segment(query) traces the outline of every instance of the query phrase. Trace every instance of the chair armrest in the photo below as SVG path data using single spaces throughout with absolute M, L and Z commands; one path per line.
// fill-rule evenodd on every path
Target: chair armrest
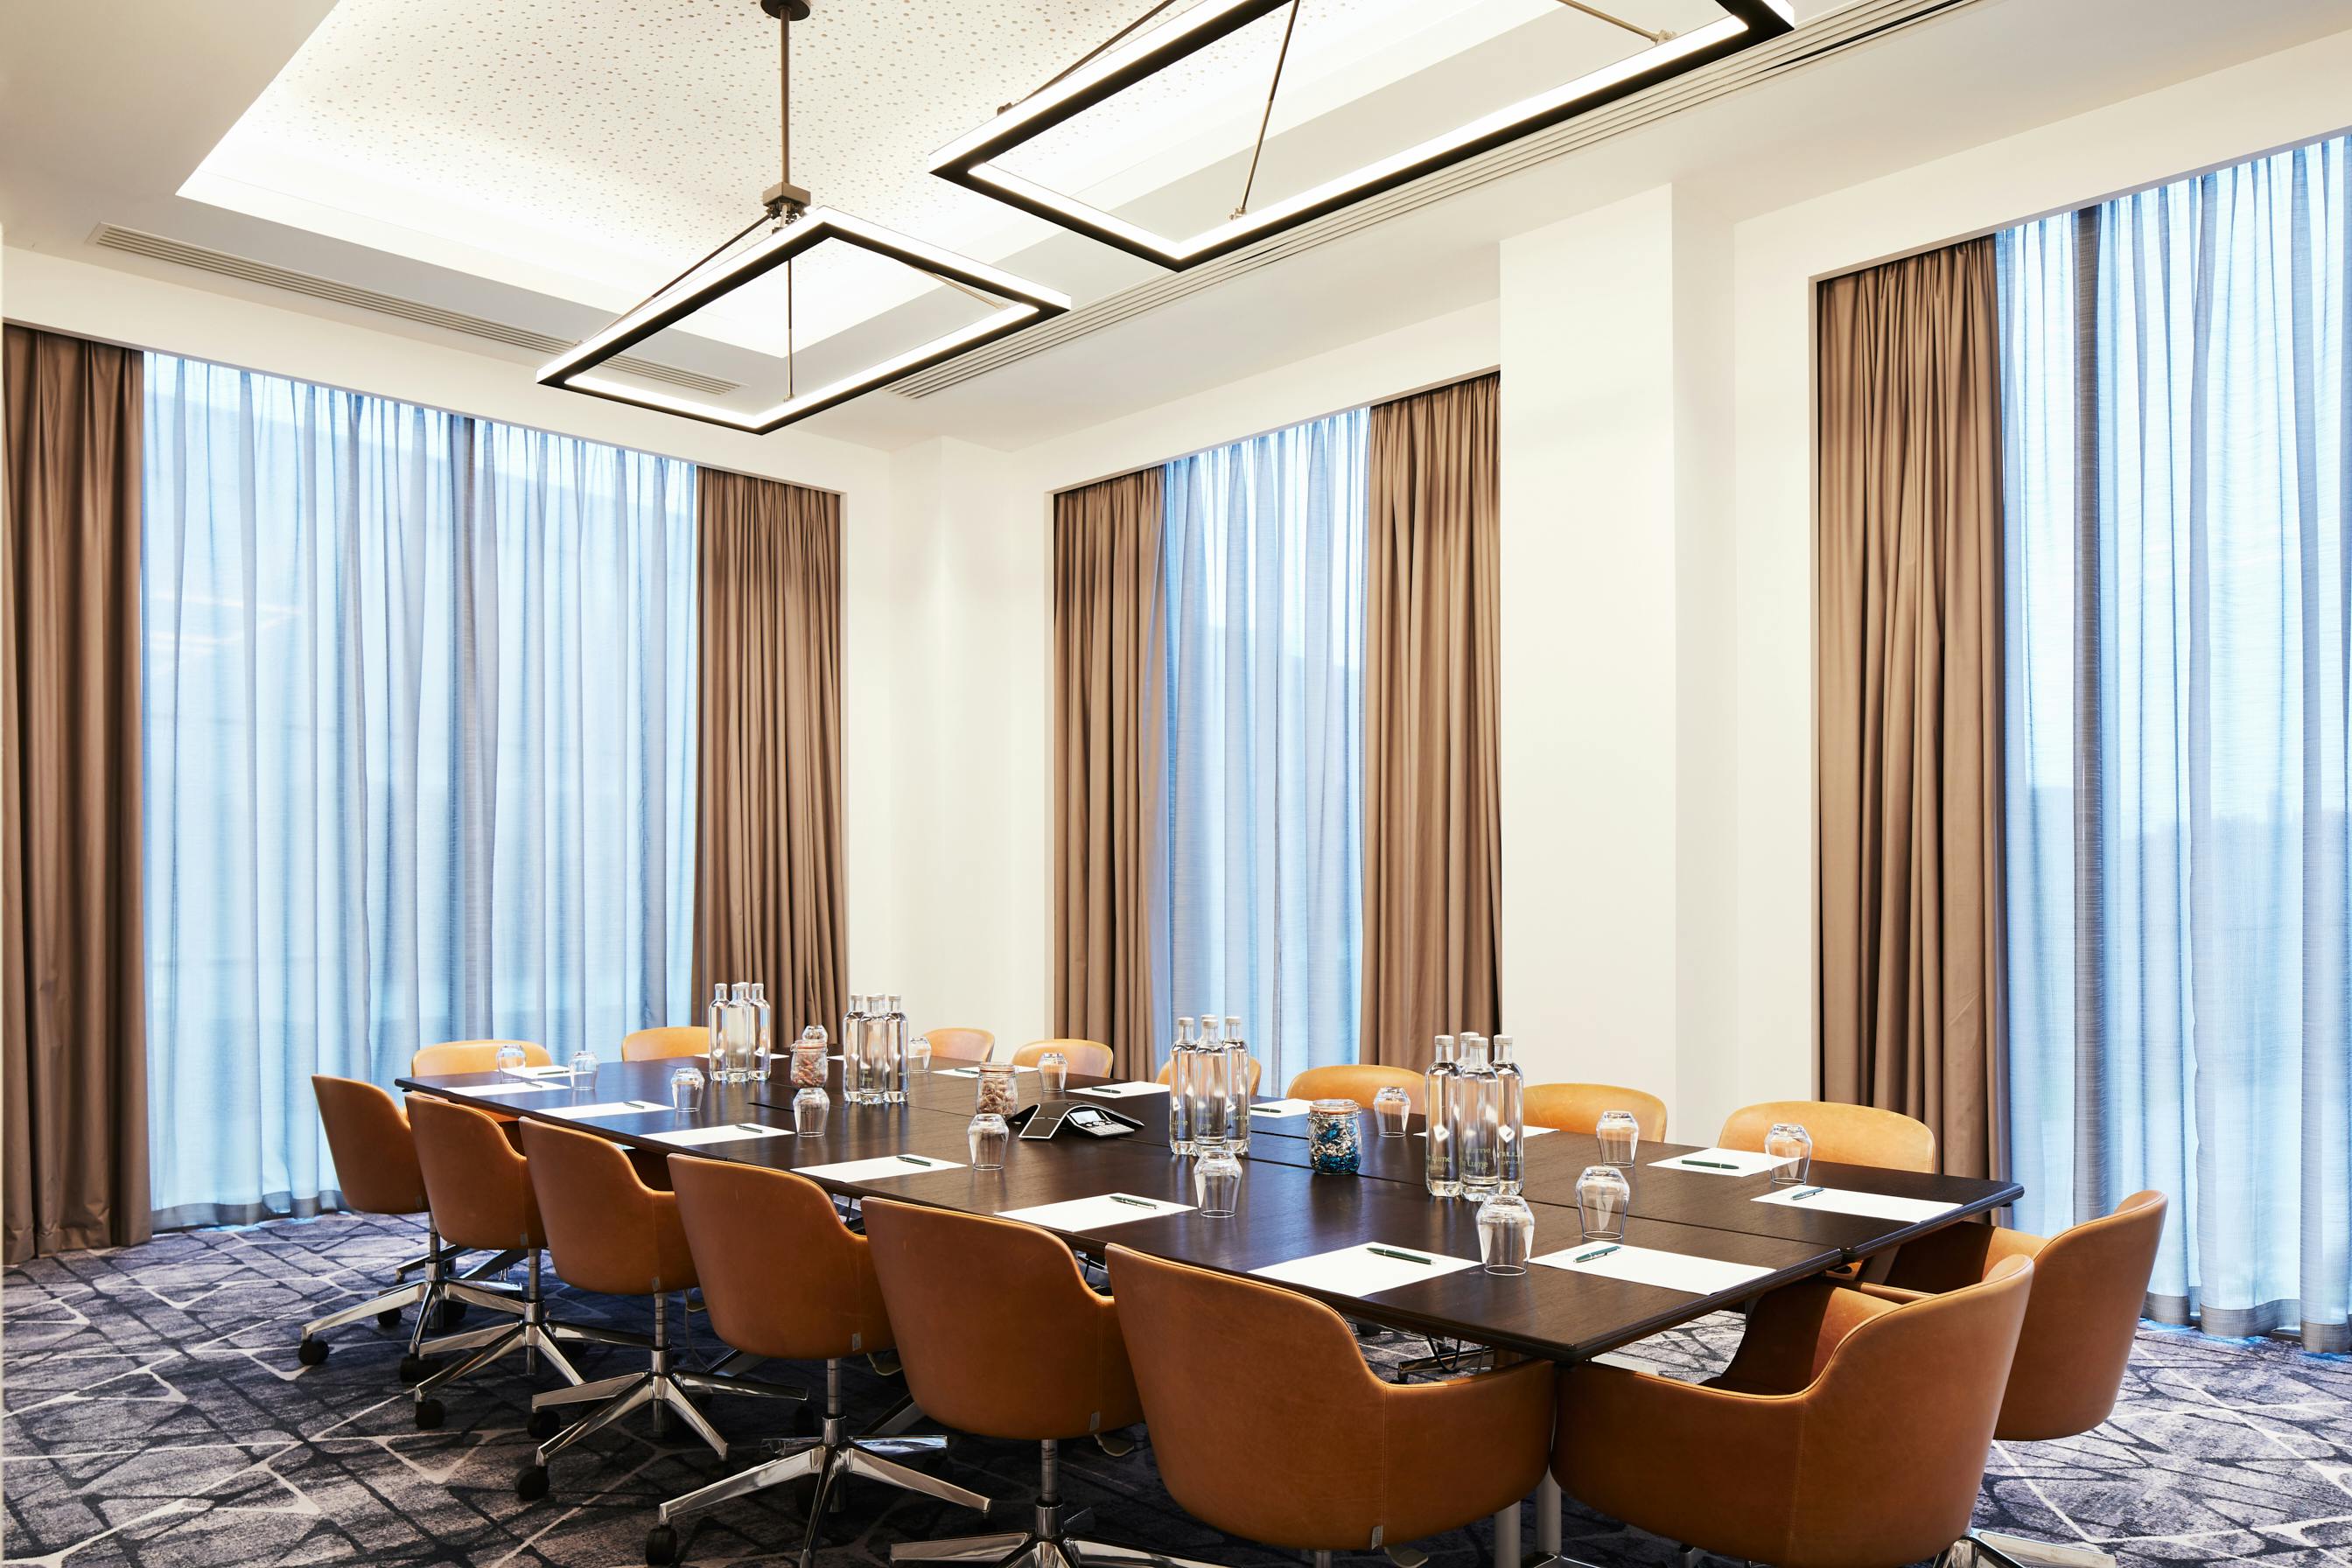
M 1797 1492 L 1797 1468 L 1804 1406 L 1801 1397 L 1741 1394 L 1588 1363 L 1569 1368 L 1560 1376 L 1553 1472 L 1565 1490 L 1591 1508 L 1641 1528 L 1726 1555 L 1781 1562 Z
M 1859 1324 L 1894 1309 L 1895 1302 L 1875 1298 L 1875 1287 L 1836 1284 L 1824 1280 L 1807 1280 L 1769 1292 L 1751 1305 L 1742 1342 L 1732 1362 L 1718 1382 L 1733 1391 L 1755 1394 L 1792 1394 L 1811 1384 L 1837 1346 Z
M 2046 1243 L 2045 1237 L 1969 1220 L 1947 1226 L 1905 1244 L 1896 1251 L 1894 1265 L 1881 1283 L 1928 1294 L 1943 1294 L 1981 1282 L 2000 1262 L 2012 1257 L 2036 1258 Z

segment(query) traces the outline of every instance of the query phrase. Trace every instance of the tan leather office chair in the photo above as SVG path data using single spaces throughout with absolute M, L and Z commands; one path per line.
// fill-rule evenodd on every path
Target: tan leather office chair
M 1826 1101 L 1772 1101 L 1752 1105 L 1734 1111 L 1725 1123 L 1717 1143 L 1726 1149 L 1763 1152 L 1765 1137 L 1772 1124 L 1785 1121 L 1803 1124 L 1813 1142 L 1813 1158 L 1821 1161 L 1933 1173 L 1937 1168 L 1936 1135 L 1926 1124 L 1901 1113 L 1869 1107 Z
M 455 1324 L 464 1309 L 447 1296 L 453 1262 L 461 1248 L 446 1244 L 431 1221 L 429 1202 L 408 1118 L 388 1092 L 370 1083 L 325 1075 L 313 1075 L 311 1082 L 345 1207 L 358 1213 L 426 1216 L 427 1251 L 423 1258 L 400 1268 L 401 1276 L 421 1268 L 424 1278 L 304 1324 L 298 1346 L 298 1361 L 310 1367 L 325 1362 L 331 1347 L 320 1335 L 366 1317 L 373 1317 L 381 1330 L 395 1329 L 403 1307 L 418 1307 L 398 1374 L 411 1384 L 431 1370 L 419 1352 L 428 1328 Z
M 551 1057 L 544 1047 L 533 1042 L 501 1039 L 478 1039 L 442 1042 L 423 1047 L 412 1056 L 410 1076 L 415 1078 L 494 1072 L 497 1068 L 497 1054 L 502 1047 L 516 1046 L 522 1049 L 525 1066 L 551 1066 Z
M 825 1362 L 826 1404 L 822 1436 L 790 1445 L 775 1458 L 660 1505 L 646 1545 L 648 1563 L 675 1563 L 681 1546 L 674 1521 L 743 1496 L 807 1477 L 816 1481 L 801 1555 L 804 1568 L 813 1564 L 828 1501 L 844 1478 L 855 1475 L 986 1511 L 986 1497 L 913 1470 L 899 1460 L 941 1450 L 944 1437 L 895 1435 L 921 1412 L 904 1398 L 863 1436 L 849 1436 L 841 1412 L 841 1363 L 845 1357 L 890 1351 L 896 1343 L 866 1238 L 846 1229 L 825 1191 L 805 1178 L 775 1169 L 674 1155 L 672 1175 L 680 1218 L 695 1259 L 713 1332 L 745 1358 Z
M 1013 1054 L 1012 1062 L 1016 1067 L 1034 1066 L 1041 1058 L 1049 1052 L 1058 1051 L 1066 1057 L 1068 1072 L 1074 1076 L 1109 1077 L 1113 1068 L 1113 1053 L 1108 1046 L 1092 1040 L 1069 1038 L 1035 1040 L 1020 1047 Z
M 1314 1554 L 1320 1568 L 1337 1552 L 1395 1547 L 1485 1518 L 1532 1492 L 1543 1472 L 1553 1423 L 1553 1368 L 1538 1362 L 1440 1383 L 1390 1384 L 1368 1369 L 1347 1321 L 1325 1304 L 1278 1287 L 1163 1260 L 1114 1245 L 1108 1248 L 1110 1276 L 1162 1483 L 1185 1510 L 1224 1533 Z
M 1527 1123 L 1568 1131 L 1591 1134 L 1601 1115 L 1611 1110 L 1624 1110 L 1634 1116 L 1641 1140 L 1659 1142 L 1666 1138 L 1667 1107 L 1660 1098 L 1639 1089 L 1613 1085 L 1589 1083 L 1547 1083 L 1528 1085 L 1524 1092 L 1524 1118 Z
M 1739 1352 L 1723 1375 L 1703 1386 L 1585 1362 L 1560 1373 L 1560 1406 L 1574 1415 L 1559 1425 L 1552 1468 L 1562 1489 L 1590 1508 L 1700 1551 L 1791 1568 L 1882 1568 L 1936 1556 L 1966 1534 L 2033 1281 L 2033 1265 L 2019 1258 L 2001 1262 L 1982 1283 L 1943 1296 L 1901 1305 L 1819 1281 L 1781 1289 L 1756 1303 Z
M 531 1373 L 541 1352 L 568 1384 L 583 1381 L 557 1343 L 558 1328 L 548 1321 L 543 1301 L 541 1250 L 547 1245 L 525 1158 L 516 1151 L 500 1122 L 484 1110 L 411 1092 L 405 1108 L 435 1222 L 444 1238 L 458 1247 L 502 1251 L 520 1248 L 528 1259 L 527 1286 L 520 1291 L 457 1279 L 446 1286 L 452 1297 L 510 1316 L 512 1321 L 425 1342 L 419 1351 L 425 1357 L 465 1352 L 464 1359 L 436 1369 L 415 1387 L 415 1418 L 419 1428 L 438 1428 L 446 1416 L 440 1391 L 520 1348 Z M 534 1412 L 529 1424 L 531 1436 L 544 1437 L 553 1433 L 558 1419 L 552 1412 Z
M 709 1030 L 702 1026 L 670 1026 L 642 1028 L 625 1037 L 620 1047 L 621 1060 L 632 1062 L 686 1058 L 706 1058 L 709 1049 Z
M 2046 1441 L 2089 1433 L 2107 1420 L 2119 1394 L 2163 1231 L 2168 1202 L 2163 1194 L 2145 1190 L 2124 1200 L 2114 1212 L 2046 1238 L 1981 1224 L 1948 1226 L 1900 1248 L 1886 1281 L 1855 1288 L 1883 1300 L 1907 1302 L 1973 1286 L 2011 1257 L 2032 1259 L 2034 1282 L 1993 1436 L 2000 1441 Z M 2000 1563 L 2039 1561 L 2032 1541 L 1990 1532 L 1973 1532 L 1979 1554 Z
M 1254 1098 L 1257 1094 L 1263 1073 L 1263 1064 L 1253 1056 L 1249 1058 L 1250 1069 L 1250 1091 Z M 1162 1066 L 1156 1076 L 1155 1081 L 1163 1085 L 1171 1084 L 1172 1078 L 1172 1063 Z
M 1104 1438 L 1143 1418 L 1113 1304 L 1088 1287 L 1069 1247 L 1043 1229 L 1010 1221 L 870 1198 L 862 1204 L 873 1265 L 898 1342 L 909 1394 L 930 1419 L 978 1436 L 1041 1445 L 1041 1488 L 1031 1526 L 1024 1531 L 893 1546 L 892 1562 L 982 1562 L 1004 1568 L 1081 1568 L 1071 1546 L 1088 1562 L 1134 1563 L 1153 1556 L 1107 1543 L 1070 1539 L 1058 1489 L 1058 1443 L 1093 1436 Z
M 1289 1098 L 1311 1100 L 1328 1098 L 1349 1099 L 1368 1109 L 1371 1107 L 1375 1094 L 1385 1087 L 1403 1088 L 1416 1114 L 1424 1110 L 1424 1077 L 1409 1069 L 1370 1064 L 1347 1064 L 1309 1068 L 1294 1077 L 1286 1091 Z
M 642 1406 L 652 1405 L 654 1432 L 664 1435 L 672 1411 L 722 1459 L 729 1447 L 688 1396 L 691 1392 L 728 1392 L 725 1379 L 675 1367 L 667 1330 L 667 1297 L 694 1289 L 698 1278 L 680 1224 L 675 1194 L 648 1187 L 620 1147 L 599 1137 L 531 1119 L 523 1127 L 523 1147 L 548 1245 L 560 1276 L 576 1289 L 609 1295 L 647 1297 L 653 1304 L 653 1331 L 649 1337 L 597 1329 L 586 1332 L 601 1342 L 648 1349 L 647 1370 L 537 1394 L 532 1413 L 603 1401 L 601 1407 L 542 1442 L 517 1477 L 517 1496 L 533 1501 L 548 1490 L 547 1462 L 564 1448 Z
M 944 1026 L 927 1029 L 923 1036 L 930 1042 L 933 1061 L 979 1062 L 990 1059 L 995 1042 L 993 1033 L 983 1028 L 962 1026 Z

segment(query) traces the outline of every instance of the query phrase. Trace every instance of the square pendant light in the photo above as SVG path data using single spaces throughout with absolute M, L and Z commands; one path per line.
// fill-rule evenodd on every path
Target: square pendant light
M 1738 52 L 1792 30 L 1795 21 L 1786 0 L 1716 0 L 1722 17 L 1678 36 L 1661 37 L 1638 53 L 1475 120 L 1350 173 L 1190 235 L 1164 235 L 1015 174 L 993 161 L 1153 74 L 1297 0 L 1206 0 L 1166 26 L 1104 51 L 935 154 L 930 172 L 1067 228 L 1176 270 L 1208 261 Z
M 763 435 L 881 387 L 1070 309 L 1067 297 L 982 263 L 834 209 L 813 206 L 741 248 L 705 262 L 541 368 L 539 383 Z M 743 411 L 596 374 L 597 367 L 716 300 L 819 246 L 829 242 L 851 245 L 906 264 L 999 302 L 988 315 L 866 369 L 756 411 Z

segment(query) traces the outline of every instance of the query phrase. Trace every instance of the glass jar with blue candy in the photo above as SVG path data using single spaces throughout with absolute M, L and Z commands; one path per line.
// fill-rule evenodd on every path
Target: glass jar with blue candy
M 1308 1140 L 1311 1169 L 1318 1173 L 1355 1175 L 1360 1171 L 1360 1159 L 1359 1108 L 1355 1101 L 1339 1098 L 1314 1100 L 1309 1109 Z

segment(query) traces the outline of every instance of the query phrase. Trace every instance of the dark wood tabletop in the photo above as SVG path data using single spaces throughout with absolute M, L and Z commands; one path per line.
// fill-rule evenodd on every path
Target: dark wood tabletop
M 841 1103 L 836 1064 L 824 1136 L 751 1138 L 684 1150 L 661 1143 L 661 1134 L 730 1122 L 790 1128 L 792 1088 L 783 1080 L 708 1087 L 697 1112 L 667 1110 L 673 1060 L 604 1064 L 593 1087 L 482 1097 L 469 1091 L 514 1084 L 498 1074 L 400 1079 L 401 1087 L 588 1131 L 625 1145 L 795 1170 L 903 1153 L 961 1163 L 955 1168 L 819 1182 L 846 1197 L 887 1196 L 986 1215 L 1110 1193 L 1193 1203 L 1192 1162 L 1170 1156 L 1163 1095 L 1096 1100 L 1143 1122 L 1143 1131 L 1114 1141 L 1066 1134 L 1047 1143 L 1012 1140 L 1003 1172 L 971 1171 L 966 1132 L 976 1084 L 938 1072 L 911 1081 L 908 1104 L 875 1108 Z M 1737 1289 L 1703 1296 L 1538 1265 L 1520 1276 L 1490 1276 L 1475 1267 L 1360 1298 L 1308 1289 L 1354 1318 L 1562 1361 L 1589 1357 L 1838 1264 L 1841 1260 L 1969 1214 L 2017 1190 L 1982 1183 L 1991 1198 L 1927 1223 L 1907 1225 L 1752 1203 L 1768 1182 L 1650 1169 L 1647 1148 L 1634 1170 L 1627 1244 L 1762 1268 L 1768 1274 Z M 1475 1204 L 1432 1200 L 1421 1183 L 1422 1138 L 1379 1138 L 1365 1115 L 1362 1178 L 1317 1176 L 1307 1167 L 1305 1118 L 1255 1122 L 1238 1213 L 1223 1219 L 1189 1212 L 1061 1234 L 1096 1254 L 1110 1243 L 1234 1274 L 1366 1242 L 1476 1259 Z M 1529 1142 L 1528 1197 L 1536 1217 L 1536 1256 L 1580 1242 L 1572 1184 L 1598 1151 L 1589 1136 L 1559 1131 Z M 1945 1178 L 1819 1165 L 1814 1175 L 1840 1186 L 1959 1202 Z M 659 1102 L 665 1109 L 636 1115 L 578 1117 L 575 1107 L 629 1100 Z M 1015 1075 L 1024 1104 L 1038 1100 L 1037 1075 Z

